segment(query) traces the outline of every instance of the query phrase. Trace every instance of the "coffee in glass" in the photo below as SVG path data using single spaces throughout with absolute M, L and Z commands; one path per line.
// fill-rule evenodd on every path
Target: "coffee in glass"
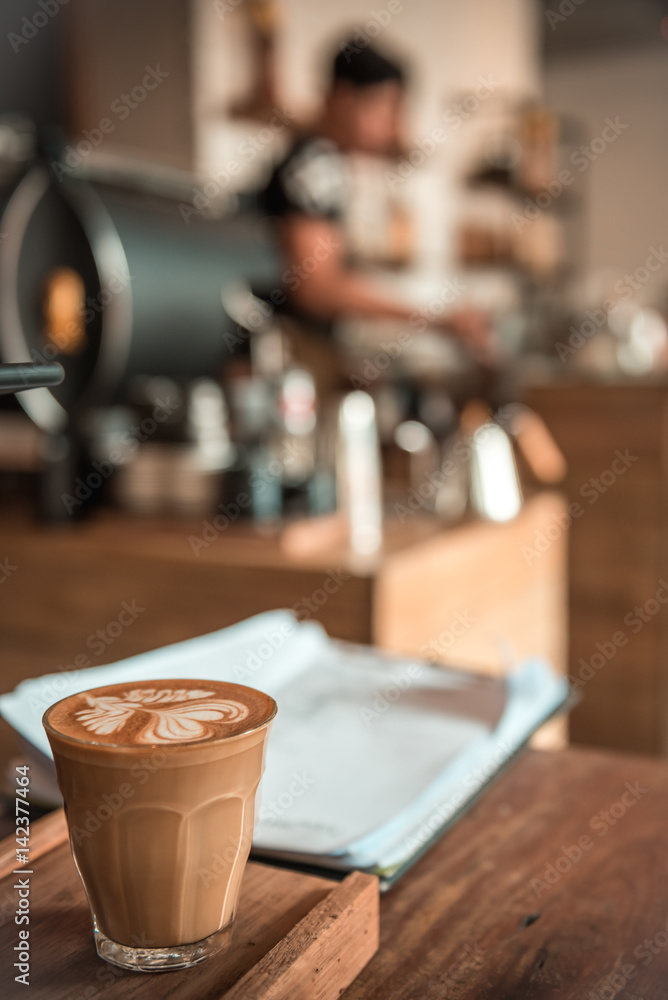
M 266 740 L 277 706 L 267 694 L 244 686 L 208 680 L 156 680 L 112 685 L 71 695 L 47 709 L 43 722 L 53 752 L 60 790 L 63 796 L 73 855 L 91 906 L 97 952 L 105 960 L 125 968 L 148 971 L 189 967 L 229 944 L 240 884 L 252 841 L 255 795 L 264 767 Z

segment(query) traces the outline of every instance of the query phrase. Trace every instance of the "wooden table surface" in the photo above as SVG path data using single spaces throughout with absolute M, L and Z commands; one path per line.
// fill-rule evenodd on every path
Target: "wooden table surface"
M 478 802 L 380 901 L 380 950 L 343 995 L 343 1000 L 553 1000 L 613 1000 L 666 1000 L 668 993 L 668 763 L 653 759 L 571 749 L 559 752 L 526 751 Z M 121 1000 L 126 995 L 122 979 L 97 991 L 104 1000 Z M 159 978 L 166 996 L 181 995 L 179 972 Z M 48 997 L 48 990 L 31 988 L 31 997 Z M 215 1000 L 215 993 L 193 995 L 193 1000 Z M 24 994 L 18 984 L 11 996 Z
M 528 751 L 381 901 L 380 951 L 343 996 L 345 1000 L 548 1000 L 610 1000 L 618 994 L 623 1000 L 656 1000 L 668 998 L 668 764 L 653 759 L 574 749 L 552 753 Z

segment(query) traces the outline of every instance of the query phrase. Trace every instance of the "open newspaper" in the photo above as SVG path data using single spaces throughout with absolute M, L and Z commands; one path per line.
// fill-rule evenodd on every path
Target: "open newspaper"
M 316 622 L 298 623 L 287 610 L 265 613 L 229 628 L 105 666 L 48 675 L 22 682 L 13 692 L 0 697 L 0 713 L 32 746 L 32 759 L 42 774 L 42 797 L 57 805 L 58 797 L 50 750 L 40 719 L 51 703 L 80 690 L 131 680 L 189 677 L 237 682 L 262 689 L 275 698 L 279 708 L 269 741 L 266 771 L 261 786 L 253 848 L 255 856 L 327 871 L 369 870 L 378 874 L 386 886 L 396 879 L 462 811 L 538 727 L 567 701 L 568 683 L 541 660 L 528 660 L 505 678 L 493 679 L 331 640 Z

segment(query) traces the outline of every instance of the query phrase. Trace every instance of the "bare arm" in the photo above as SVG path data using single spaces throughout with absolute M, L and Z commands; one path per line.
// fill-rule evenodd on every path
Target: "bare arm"
M 314 316 L 325 319 L 336 319 L 352 315 L 390 317 L 401 319 L 408 318 L 412 311 L 393 304 L 376 293 L 369 281 L 346 266 L 342 233 L 339 225 L 325 219 L 294 215 L 284 219 L 282 229 L 283 243 L 292 277 L 287 282 L 291 302 Z
M 376 291 L 372 283 L 345 265 L 343 237 L 340 226 L 333 221 L 294 214 L 284 219 L 281 231 L 284 251 L 287 257 L 289 278 L 286 282 L 289 297 L 295 306 L 316 317 L 329 320 L 357 316 L 408 320 L 415 316 L 416 310 L 391 301 Z M 459 310 L 433 319 L 433 323 L 461 338 L 479 358 L 487 353 L 488 327 L 486 319 L 472 310 Z

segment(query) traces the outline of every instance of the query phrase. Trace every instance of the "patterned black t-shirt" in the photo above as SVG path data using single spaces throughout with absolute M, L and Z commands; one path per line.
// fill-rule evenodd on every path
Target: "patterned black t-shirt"
M 266 188 L 259 194 L 260 209 L 267 215 L 280 219 L 295 215 L 339 223 L 343 222 L 348 183 L 345 156 L 333 142 L 324 138 L 310 135 L 299 138 L 275 167 Z M 277 311 L 291 316 L 301 322 L 312 331 L 330 337 L 333 331 L 333 322 L 303 312 L 291 301 L 290 292 L 300 282 L 308 277 L 307 273 L 302 274 L 299 265 L 293 265 L 282 273 L 282 284 L 286 299 L 275 306 Z
M 333 142 L 322 137 L 308 136 L 298 140 L 276 166 L 266 187 L 259 197 L 262 207 L 268 215 L 280 218 L 293 214 L 338 221 L 343 217 L 347 185 L 346 180 L 345 157 Z

